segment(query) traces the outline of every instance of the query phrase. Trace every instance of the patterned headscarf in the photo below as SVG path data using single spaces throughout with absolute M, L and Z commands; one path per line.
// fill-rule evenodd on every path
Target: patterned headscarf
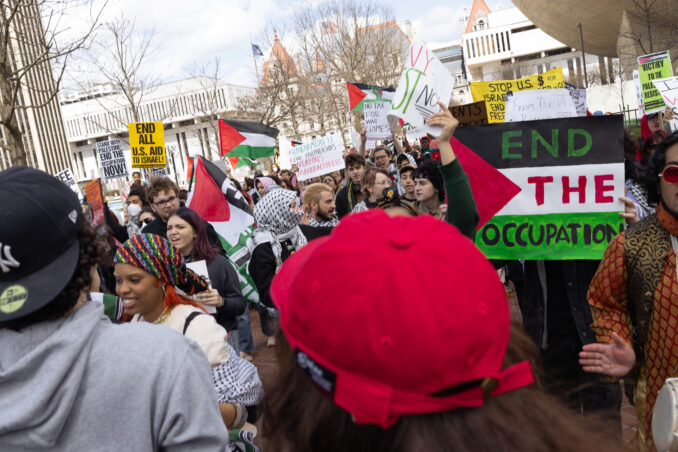
M 261 183 L 263 187 L 266 194 L 268 193 L 270 189 L 275 187 L 278 185 L 277 184 L 274 179 L 273 179 L 269 177 L 259 177 L 255 179 L 255 189 L 256 187 L 256 183 L 257 181 Z
M 177 287 L 187 294 L 191 295 L 209 289 L 208 284 L 199 276 L 187 268 L 184 257 L 169 241 L 156 234 L 139 234 L 132 237 L 118 248 L 113 262 L 132 265 L 148 272 L 166 284 Z
M 268 231 L 273 234 L 278 242 L 291 239 L 297 249 L 307 243 L 305 238 L 297 226 L 304 212 L 294 212 L 290 207 L 291 202 L 296 199 L 296 193 L 289 190 L 271 190 L 255 206 L 254 213 L 257 229 Z

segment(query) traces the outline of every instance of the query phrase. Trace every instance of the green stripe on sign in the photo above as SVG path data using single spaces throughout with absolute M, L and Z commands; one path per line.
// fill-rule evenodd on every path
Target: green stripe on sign
M 618 212 L 604 212 L 602 213 L 575 213 L 536 215 L 518 215 L 494 216 L 476 235 L 476 244 L 488 259 L 507 259 L 511 260 L 524 259 L 564 260 L 579 259 L 601 259 L 607 246 L 614 236 L 623 230 L 624 223 Z
M 275 146 L 269 147 L 260 147 L 245 145 L 238 145 L 226 154 L 227 157 L 245 157 L 253 159 L 272 156 L 274 155 Z

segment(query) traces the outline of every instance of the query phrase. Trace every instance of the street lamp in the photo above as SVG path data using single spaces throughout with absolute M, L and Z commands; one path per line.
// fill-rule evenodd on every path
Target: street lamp
M 588 88 L 588 82 L 586 64 L 584 45 L 583 34 L 583 30 L 581 22 L 578 25 L 580 36 L 581 48 L 583 65 L 585 82 L 585 87 Z

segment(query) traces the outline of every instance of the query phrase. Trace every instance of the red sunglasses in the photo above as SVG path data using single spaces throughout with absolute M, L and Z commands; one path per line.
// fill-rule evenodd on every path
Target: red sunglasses
M 678 183 L 678 165 L 670 165 L 665 168 L 658 176 L 661 177 L 668 183 L 673 184 Z

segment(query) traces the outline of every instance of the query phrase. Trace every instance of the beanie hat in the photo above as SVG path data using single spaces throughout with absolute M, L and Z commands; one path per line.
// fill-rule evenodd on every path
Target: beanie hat
M 189 295 L 208 290 L 209 286 L 206 281 L 186 267 L 185 259 L 181 253 L 167 240 L 157 234 L 138 234 L 132 237 L 119 247 L 115 255 L 114 262 L 132 265 L 146 271 L 165 283 L 179 288 L 185 293 Z
M 527 360 L 503 369 L 510 333 L 509 307 L 504 288 L 491 264 L 469 239 L 452 226 L 430 216 L 389 218 L 381 209 L 352 215 L 341 221 L 330 236 L 316 239 L 287 259 L 275 277 L 269 292 L 280 313 L 280 326 L 296 356 L 298 365 L 308 372 L 315 385 L 337 405 L 350 413 L 357 424 L 374 424 L 388 429 L 402 416 L 482 406 L 488 399 L 534 383 L 532 370 Z M 435 268 L 438 277 L 423 281 L 389 276 L 418 274 L 420 268 Z M 350 266 L 353 276 L 347 279 L 327 270 L 327 261 L 337 268 Z M 355 259 L 356 248 L 365 256 L 379 256 L 379 266 L 369 259 Z

